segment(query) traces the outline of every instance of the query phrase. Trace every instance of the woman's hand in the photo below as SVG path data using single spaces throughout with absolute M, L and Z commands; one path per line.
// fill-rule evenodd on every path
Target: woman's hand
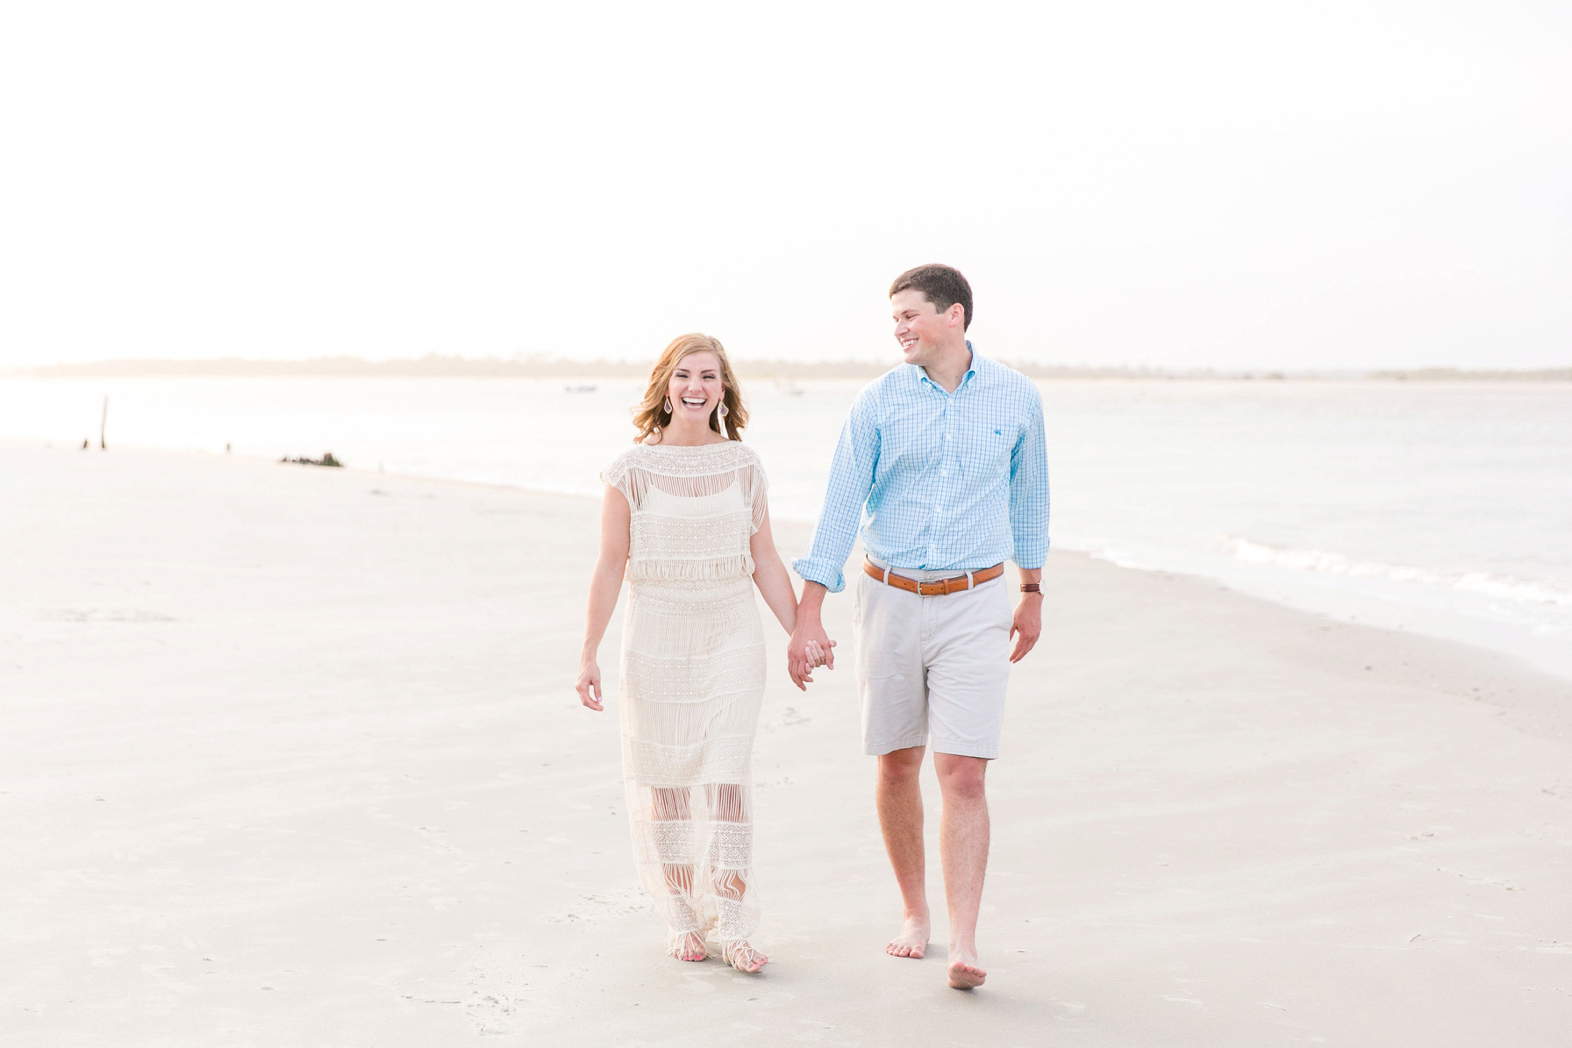
M 834 647 L 838 643 L 832 640 L 828 641 L 828 648 L 823 647 L 815 640 L 810 640 L 806 646 L 808 665 L 809 670 L 826 665 L 830 662 L 829 649 Z
M 584 706 L 592 710 L 603 711 L 601 681 L 601 676 L 597 661 L 593 658 L 587 658 L 581 666 L 576 685 L 576 689 Z

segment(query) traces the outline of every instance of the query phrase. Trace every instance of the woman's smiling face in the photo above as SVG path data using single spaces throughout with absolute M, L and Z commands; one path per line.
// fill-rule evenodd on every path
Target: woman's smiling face
M 690 353 L 679 360 L 669 382 L 667 394 L 672 404 L 673 421 L 680 418 L 707 425 L 709 416 L 720 402 L 724 392 L 720 362 L 716 354 L 706 351 Z

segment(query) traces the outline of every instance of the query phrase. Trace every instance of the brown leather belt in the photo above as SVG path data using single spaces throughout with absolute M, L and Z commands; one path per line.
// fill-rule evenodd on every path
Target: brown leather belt
M 1004 569 L 1002 562 L 990 567 L 948 578 L 923 582 L 891 572 L 877 566 L 870 561 L 865 561 L 865 570 L 868 575 L 879 581 L 900 589 L 923 596 L 934 596 L 960 592 L 989 581 L 1002 575 Z

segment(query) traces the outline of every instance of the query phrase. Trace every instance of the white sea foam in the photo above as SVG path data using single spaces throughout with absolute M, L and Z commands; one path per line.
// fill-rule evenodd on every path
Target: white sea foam
M 1138 558 L 1120 550 L 1097 547 L 1084 547 L 1078 544 L 1064 543 L 1057 543 L 1055 547 L 1083 553 L 1097 560 L 1101 560 L 1121 568 L 1140 571 L 1160 571 L 1164 569 L 1147 560 Z
M 1299 571 L 1353 577 L 1382 578 L 1398 582 L 1447 587 L 1513 601 L 1572 606 L 1572 591 L 1552 584 L 1485 572 L 1464 570 L 1442 571 L 1351 558 L 1333 551 L 1278 547 L 1234 536 L 1223 536 L 1224 543 L 1238 560 L 1248 563 L 1267 564 Z

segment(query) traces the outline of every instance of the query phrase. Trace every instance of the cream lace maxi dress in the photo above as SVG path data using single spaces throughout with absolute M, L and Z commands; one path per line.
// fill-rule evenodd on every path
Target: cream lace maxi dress
M 752 869 L 751 756 L 765 678 L 764 638 L 753 592 L 750 540 L 764 517 L 766 480 L 756 453 L 739 441 L 693 447 L 637 445 L 613 461 L 602 478 L 625 495 L 631 508 L 629 582 L 621 661 L 621 715 L 625 779 L 636 861 L 642 881 L 666 919 L 673 948 L 687 932 L 724 943 L 752 937 L 759 913 Z

